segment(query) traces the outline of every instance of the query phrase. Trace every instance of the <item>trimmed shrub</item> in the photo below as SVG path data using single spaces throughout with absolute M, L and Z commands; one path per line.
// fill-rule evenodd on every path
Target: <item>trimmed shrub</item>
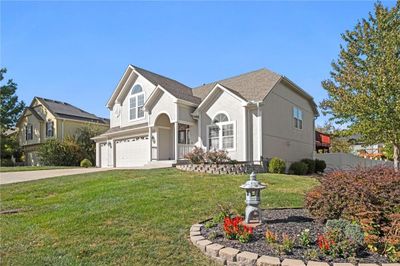
M 289 168 L 289 173 L 297 175 L 303 175 L 307 174 L 308 168 L 307 164 L 303 162 L 295 162 L 291 164 Z
M 313 159 L 309 159 L 305 158 L 306 159 L 302 159 L 301 162 L 306 164 L 307 166 L 307 170 L 306 174 L 311 174 L 315 173 L 315 161 Z
M 273 157 L 270 161 L 269 163 L 268 170 L 271 173 L 285 173 L 286 168 L 286 164 L 285 163 L 282 159 L 275 157 Z
M 323 160 L 315 159 L 315 172 L 318 173 L 323 173 L 326 168 L 326 162 Z
M 205 161 L 205 151 L 200 147 L 195 146 L 192 150 L 192 151 L 186 154 L 184 158 L 188 160 L 193 164 L 197 164 L 204 163 Z
M 314 188 L 308 192 L 306 199 L 306 207 L 314 217 L 325 220 L 341 218 L 357 222 L 361 227 L 365 234 L 365 241 L 371 251 L 377 251 L 386 254 L 389 258 L 389 253 L 393 253 L 394 260 L 399 260 L 399 255 L 398 248 L 400 244 L 399 231 L 400 233 L 400 172 L 395 172 L 393 168 L 387 168 L 379 166 L 371 168 L 360 168 L 348 171 L 336 171 L 328 173 L 321 181 L 321 185 Z
M 87 167 L 92 167 L 92 164 L 90 160 L 88 159 L 84 159 L 80 162 L 80 166 L 82 167 L 89 168 Z

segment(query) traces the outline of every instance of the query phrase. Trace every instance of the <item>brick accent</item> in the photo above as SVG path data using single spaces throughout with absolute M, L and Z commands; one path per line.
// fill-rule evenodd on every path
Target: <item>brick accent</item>
M 190 236 L 196 236 L 201 235 L 201 232 L 199 231 L 191 231 L 190 234 Z
M 236 257 L 237 255 L 240 251 L 237 249 L 232 248 L 228 247 L 224 248 L 219 251 L 219 256 L 222 258 L 226 259 L 228 261 L 236 261 Z
M 382 263 L 382 266 L 400 266 L 400 263 Z
M 380 266 L 378 264 L 370 263 L 359 263 L 358 266 Z
M 335 263 L 332 265 L 337 266 L 354 266 L 354 264 L 350 263 Z
M 245 251 L 240 253 L 237 256 L 237 261 L 240 262 L 246 263 L 246 265 L 256 265 L 257 259 L 258 259 L 258 255 L 259 254 L 255 253 Z
M 257 261 L 257 266 L 279 266 L 281 265 L 280 260 L 278 257 L 265 256 L 261 256 Z

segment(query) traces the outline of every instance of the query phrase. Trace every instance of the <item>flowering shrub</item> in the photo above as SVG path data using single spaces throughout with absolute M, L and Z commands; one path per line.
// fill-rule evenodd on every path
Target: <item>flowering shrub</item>
M 329 254 L 331 250 L 331 246 L 335 244 L 333 240 L 330 239 L 324 235 L 318 235 L 317 239 L 317 243 L 318 247 L 323 253 L 328 254 Z
M 379 252 L 392 257 L 394 261 L 400 259 L 399 251 L 400 243 L 400 217 L 399 213 L 400 209 L 400 172 L 395 172 L 393 168 L 375 167 L 374 168 L 358 169 L 347 171 L 337 171 L 327 174 L 321 181 L 321 185 L 313 189 L 307 194 L 306 201 L 306 206 L 312 215 L 323 220 L 343 218 L 348 220 L 355 221 L 360 225 L 365 234 L 365 241 L 371 251 Z
M 226 238 L 229 239 L 236 239 L 240 241 L 241 243 L 245 243 L 249 242 L 253 235 L 253 229 L 250 227 L 246 226 L 242 224 L 243 220 L 242 216 L 237 216 L 233 218 L 227 217 L 225 217 L 224 222 L 224 226 L 223 226 Z
M 205 152 L 203 148 L 195 146 L 192 150 L 192 151 L 188 153 L 183 157 L 188 160 L 193 164 L 209 163 L 213 163 L 218 164 L 223 163 L 230 163 L 231 161 L 230 157 L 228 156 L 228 152 L 223 150 L 217 150 L 209 151 Z
M 301 246 L 306 247 L 310 246 L 311 241 L 310 238 L 310 231 L 309 229 L 305 229 L 300 233 L 299 237 L 299 241 Z
M 205 153 L 205 160 L 210 163 L 217 163 L 215 164 L 225 163 L 230 161 L 230 157 L 228 156 L 228 152 L 223 150 L 215 150 L 213 151 L 209 151 Z
M 276 243 L 277 241 L 277 237 L 271 230 L 267 229 L 265 235 L 266 241 L 271 244 L 272 243 Z
M 197 164 L 204 163 L 205 161 L 205 154 L 204 150 L 200 147 L 195 146 L 192 150 L 192 151 L 188 153 L 183 157 L 188 160 L 193 164 Z

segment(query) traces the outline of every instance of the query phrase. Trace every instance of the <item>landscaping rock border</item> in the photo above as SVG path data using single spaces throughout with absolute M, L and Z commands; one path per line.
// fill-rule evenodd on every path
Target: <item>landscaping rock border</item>
M 265 172 L 265 171 L 262 165 L 258 165 L 250 162 L 241 162 L 243 163 L 229 164 L 176 164 L 176 168 L 180 170 L 187 171 L 202 173 L 217 174 L 234 174 L 232 175 L 242 174 L 259 173 Z
M 221 265 L 254 266 L 329 266 L 329 263 L 317 261 L 308 261 L 306 264 L 303 260 L 293 259 L 285 259 L 282 261 L 277 257 L 261 255 L 261 257 L 259 254 L 228 247 L 212 242 L 202 236 L 201 231 L 203 224 L 193 224 L 190 229 L 190 241 L 209 257 Z M 400 266 L 400 263 L 384 263 L 380 264 L 376 263 L 359 263 L 358 265 L 351 263 L 333 263 L 333 266 Z

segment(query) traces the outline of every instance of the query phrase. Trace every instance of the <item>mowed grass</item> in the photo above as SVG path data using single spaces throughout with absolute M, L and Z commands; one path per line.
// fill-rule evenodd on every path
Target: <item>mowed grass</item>
M 45 166 L 16 166 L 14 167 L 0 167 L 0 172 L 10 172 L 29 171 L 46 170 L 57 169 L 62 169 L 67 168 L 69 167 Z
M 121 170 L 47 179 L 33 182 L 5 185 L 0 188 L 2 210 L 23 209 L 17 214 L 0 215 L 1 251 L 1 265 L 198 265 L 211 265 L 211 261 L 188 242 L 188 231 L 191 225 L 215 215 L 218 211 L 217 204 L 231 205 L 240 210 L 244 210 L 244 191 L 238 187 L 248 179 L 248 175 L 236 176 L 205 175 L 178 171 L 174 169 L 160 169 L 156 170 Z M 262 193 L 262 208 L 283 207 L 302 207 L 305 192 L 317 184 L 316 180 L 310 177 L 267 174 L 259 174 L 258 179 L 269 186 Z

